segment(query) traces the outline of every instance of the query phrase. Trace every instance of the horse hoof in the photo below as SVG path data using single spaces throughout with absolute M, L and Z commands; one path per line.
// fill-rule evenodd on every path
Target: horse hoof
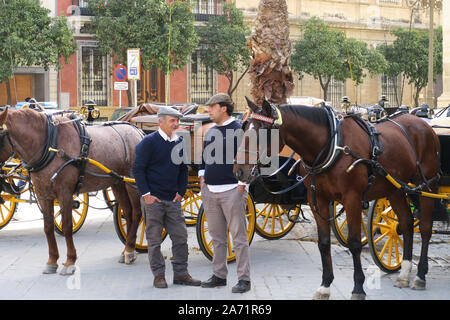
M 123 253 L 122 253 L 118 261 L 120 263 L 125 263 L 125 257 Z
M 58 266 L 59 265 L 46 265 L 43 271 L 43 274 L 55 274 L 57 270 Z
M 330 288 L 328 288 L 321 286 L 314 294 L 312 300 L 329 300 L 330 296 Z
M 128 252 L 125 251 L 124 256 L 124 263 L 127 264 L 132 264 L 136 259 L 137 258 L 136 251 Z
M 395 283 L 394 286 L 400 288 L 410 287 L 409 286 L 409 279 L 406 279 L 398 278 Z
M 365 300 L 366 298 L 366 294 L 362 293 L 353 293 L 351 297 L 351 300 Z
M 67 275 L 72 275 L 74 274 L 76 269 L 75 265 L 71 265 L 67 266 L 64 266 L 60 272 L 60 275 L 66 276 Z
M 411 284 L 411 289 L 416 290 L 425 290 L 426 288 L 426 281 L 421 279 L 418 277 L 416 277 L 412 285 Z

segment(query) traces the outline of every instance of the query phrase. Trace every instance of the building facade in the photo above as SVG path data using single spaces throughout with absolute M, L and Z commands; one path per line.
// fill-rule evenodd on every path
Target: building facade
M 426 9 L 412 10 L 410 3 L 415 1 L 401 0 L 286 0 L 288 8 L 290 27 L 290 37 L 293 42 L 302 37 L 301 25 L 314 16 L 322 19 L 333 28 L 345 32 L 346 36 L 362 41 L 373 47 L 383 43 L 392 43 L 395 39 L 390 31 L 398 27 L 407 28 L 411 27 L 422 30 L 428 30 L 429 22 L 429 13 Z M 357 102 L 364 105 L 373 104 L 379 100 L 381 95 L 386 95 L 391 105 L 396 105 L 395 90 L 399 90 L 404 85 L 403 99 L 401 105 L 414 106 L 413 89 L 401 76 L 393 79 L 381 74 L 373 77 L 367 76 L 362 84 L 355 87 L 350 79 L 345 82 L 337 82 L 332 80 L 328 93 L 328 99 L 334 106 L 338 106 L 342 96 L 348 96 L 352 103 Z M 295 85 L 293 96 L 311 96 L 319 98 L 324 98 L 319 82 L 312 77 L 307 75 L 300 81 L 294 73 Z M 246 21 L 251 25 L 257 14 L 259 1 L 245 0 L 236 0 L 236 6 L 243 10 Z M 244 84 L 249 83 L 249 79 L 246 75 L 233 98 L 240 106 L 245 103 L 245 96 L 250 97 L 250 88 Z M 435 28 L 443 24 L 443 12 L 435 10 L 434 19 Z M 439 76 L 434 87 L 435 99 L 442 94 L 442 80 Z M 424 88 L 421 101 L 425 100 L 425 92 Z
M 92 16 L 88 9 L 86 0 L 41 0 L 43 6 L 51 10 L 52 15 L 66 15 L 72 28 L 77 45 L 77 52 L 59 72 L 53 70 L 45 71 L 41 68 L 20 68 L 14 73 L 19 102 L 32 95 L 39 101 L 56 101 L 62 110 L 81 106 L 89 100 L 93 100 L 100 106 L 109 109 L 107 116 L 118 107 L 121 93 L 121 106 L 128 105 L 126 92 L 114 91 L 114 80 L 112 74 L 114 68 L 112 57 L 100 54 L 97 49 L 97 44 L 89 30 L 89 26 Z M 311 17 L 316 16 L 322 19 L 334 28 L 344 31 L 347 36 L 363 41 L 374 47 L 382 43 L 391 43 L 394 39 L 390 31 L 398 27 L 428 30 L 429 12 L 423 9 L 412 11 L 408 0 L 286 0 L 289 14 L 290 36 L 293 42 L 302 36 L 301 25 Z M 227 92 L 228 80 L 201 63 L 197 50 L 184 69 L 171 73 L 168 91 L 168 101 L 175 103 L 193 102 L 202 104 L 212 95 L 218 92 Z M 391 105 L 396 105 L 395 92 L 404 84 L 403 104 L 413 106 L 413 88 L 400 77 L 393 79 L 381 74 L 373 77 L 367 76 L 362 84 L 356 87 L 350 79 L 345 82 L 332 81 L 329 90 L 329 99 L 333 105 L 338 105 L 342 96 L 349 96 L 352 103 L 373 104 L 384 94 L 390 101 Z M 141 80 L 137 82 L 137 103 L 150 102 L 162 102 L 166 100 L 165 76 L 158 69 L 142 71 Z M 197 24 L 201 24 L 211 16 L 222 13 L 222 4 L 231 0 L 194 0 L 192 4 Z M 318 81 L 307 75 L 301 80 L 294 74 L 295 83 L 294 96 L 310 96 L 322 98 L 323 94 Z M 256 17 L 259 1 L 251 0 L 233 0 L 244 14 L 245 21 L 251 26 Z M 233 100 L 237 102 L 238 110 L 245 110 L 245 96 L 251 97 L 248 75 L 245 75 L 238 88 L 233 95 Z M 443 12 L 436 11 L 434 17 L 435 27 L 443 24 Z M 442 81 L 438 79 L 434 91 L 436 98 L 442 95 Z M 448 78 L 450 73 L 446 59 L 447 53 L 444 57 L 444 77 Z M 450 89 L 444 87 L 446 93 L 450 98 Z M 2 92 L 0 86 L 0 98 L 5 96 Z

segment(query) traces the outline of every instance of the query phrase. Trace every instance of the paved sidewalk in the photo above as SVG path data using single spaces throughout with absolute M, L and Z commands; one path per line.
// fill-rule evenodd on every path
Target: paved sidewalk
M 123 246 L 115 233 L 111 211 L 89 209 L 88 217 L 82 228 L 74 237 L 78 255 L 77 272 L 74 276 L 65 277 L 58 274 L 45 275 L 41 272 L 48 257 L 47 244 L 43 230 L 43 223 L 36 205 L 20 204 L 18 214 L 19 220 L 12 222 L 0 232 L 0 299 L 129 299 L 133 300 L 150 299 L 176 300 L 279 300 L 310 299 L 321 283 L 321 264 L 319 251 L 315 242 L 314 224 L 297 224 L 288 236 L 280 240 L 268 241 L 256 235 L 250 248 L 251 258 L 252 288 L 250 292 L 243 294 L 231 294 L 231 287 L 237 282 L 235 263 L 229 264 L 228 287 L 210 289 L 173 285 L 169 236 L 163 244 L 163 252 L 166 257 L 166 278 L 169 284 L 169 289 L 155 289 L 152 285 L 153 279 L 146 254 L 139 254 L 134 265 L 124 265 L 117 262 Z M 363 250 L 362 259 L 363 267 L 373 273 L 371 277 L 366 269 L 366 285 L 370 280 L 371 289 L 366 287 L 367 299 L 409 300 L 450 299 L 450 245 L 447 237 L 430 245 L 430 268 L 427 278 L 427 291 L 394 288 L 393 284 L 398 274 L 387 275 L 375 268 L 367 248 Z M 331 288 L 331 299 L 336 300 L 350 299 L 353 282 L 353 270 L 351 254 L 347 249 L 334 242 L 332 252 L 335 279 Z M 205 280 L 211 275 L 211 264 L 203 255 L 198 246 L 194 228 L 189 228 L 189 271 L 193 277 Z M 65 259 L 66 248 L 64 238 L 57 235 L 60 254 L 60 268 Z M 99 201 L 91 201 L 91 205 L 100 207 L 105 206 Z M 419 250 L 415 247 L 415 254 L 419 254 Z M 413 265 L 414 275 L 417 265 Z

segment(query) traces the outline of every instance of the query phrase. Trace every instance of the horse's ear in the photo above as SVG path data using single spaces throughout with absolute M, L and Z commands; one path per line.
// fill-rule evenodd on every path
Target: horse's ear
M 8 107 L 7 107 L 3 110 L 5 111 L 0 112 L 0 122 L 1 124 L 5 123 L 8 113 Z
M 268 101 L 264 99 L 262 105 L 262 111 L 263 115 L 270 117 L 272 117 L 272 107 Z
M 256 113 L 258 111 L 259 107 L 245 96 L 246 102 L 247 100 L 248 107 L 249 107 L 251 111 Z

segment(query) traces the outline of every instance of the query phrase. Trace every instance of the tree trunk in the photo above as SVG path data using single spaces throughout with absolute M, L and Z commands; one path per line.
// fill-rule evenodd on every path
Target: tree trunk
M 289 60 L 291 52 L 291 43 L 289 39 L 289 25 L 286 0 L 260 0 L 257 17 L 255 23 L 254 31 L 247 43 L 252 52 L 249 71 L 252 87 L 251 92 L 253 99 L 257 105 L 261 105 L 264 99 L 270 102 L 280 104 L 286 103 L 287 98 L 291 95 L 294 87 L 292 74 L 289 64 Z
M 11 90 L 9 78 L 5 83 L 6 86 L 7 100 L 6 104 L 9 105 L 11 105 L 12 101 Z M 17 105 L 17 100 L 16 103 Z

